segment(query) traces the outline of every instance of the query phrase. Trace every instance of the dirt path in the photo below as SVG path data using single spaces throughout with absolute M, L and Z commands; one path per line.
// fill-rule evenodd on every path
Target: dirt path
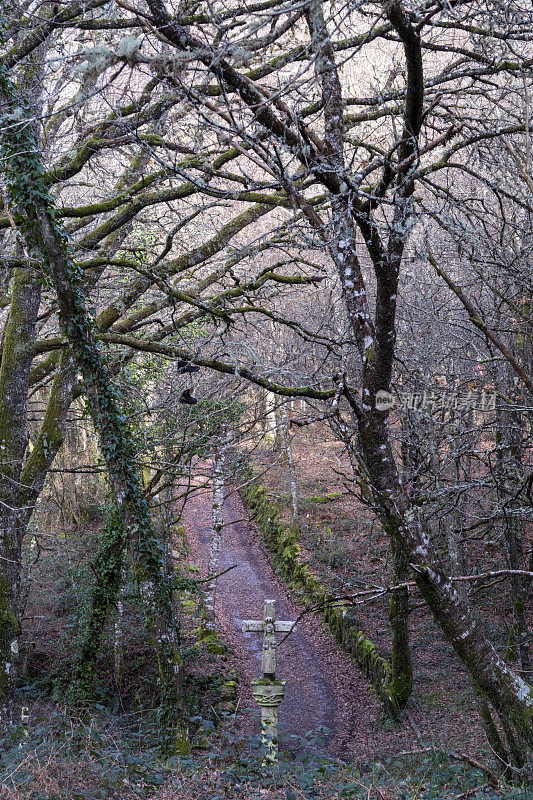
M 326 750 L 330 755 L 359 760 L 361 764 L 380 755 L 397 751 L 409 745 L 411 737 L 404 724 L 388 732 L 378 725 L 381 706 L 370 691 L 363 675 L 348 656 L 338 647 L 333 638 L 317 618 L 307 615 L 278 649 L 278 677 L 287 680 L 286 694 L 280 709 L 281 732 L 285 742 L 290 742 L 290 735 L 303 736 L 321 725 L 331 730 L 325 738 Z M 260 534 L 244 508 L 236 492 L 226 493 L 224 508 L 224 530 L 220 569 L 237 566 L 218 580 L 216 605 L 217 627 L 220 638 L 230 646 L 230 659 L 237 670 L 240 680 L 239 724 L 241 732 L 256 733 L 258 711 L 250 689 L 251 680 L 260 676 L 262 636 L 254 633 L 242 634 L 241 625 L 244 618 L 262 619 L 264 599 L 275 599 L 278 618 L 294 620 L 302 610 L 272 570 L 261 544 Z M 186 504 L 183 520 L 192 555 L 205 577 L 207 568 L 211 526 L 211 493 L 205 490 L 192 496 Z

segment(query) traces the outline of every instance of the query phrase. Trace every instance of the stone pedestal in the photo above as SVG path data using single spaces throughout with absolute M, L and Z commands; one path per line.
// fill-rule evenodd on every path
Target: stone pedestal
M 252 689 L 253 695 L 261 709 L 261 737 L 266 750 L 264 764 L 277 762 L 278 750 L 277 728 L 278 720 L 278 708 L 283 699 L 285 691 L 285 681 L 276 680 L 276 633 L 281 632 L 291 633 L 296 627 L 296 622 L 276 620 L 275 600 L 265 600 L 263 620 L 242 620 L 242 629 L 244 633 L 251 632 L 263 633 L 262 662 L 262 679 L 252 681 Z
M 263 763 L 268 764 L 276 763 L 278 759 L 278 735 L 277 731 L 278 719 L 278 708 L 284 697 L 286 681 L 262 679 L 252 681 L 252 693 L 261 710 L 261 739 L 266 751 Z

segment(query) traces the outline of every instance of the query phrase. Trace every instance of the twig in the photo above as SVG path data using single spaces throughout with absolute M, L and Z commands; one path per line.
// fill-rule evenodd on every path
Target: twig
M 449 758 L 456 760 L 462 760 L 474 767 L 481 770 L 487 777 L 490 785 L 494 788 L 498 788 L 499 784 L 498 776 L 489 768 L 480 762 L 465 753 L 460 753 L 453 750 L 442 750 Z M 435 752 L 435 747 L 427 747 L 419 749 L 406 751 L 401 751 L 396 755 L 401 756 L 415 755 L 433 752 Z
M 239 566 L 235 564 L 227 568 L 221 572 L 203 579 L 188 579 L 194 583 L 203 583 L 210 582 L 213 580 L 217 579 L 231 570 Z
M 424 743 L 423 738 L 421 732 L 416 723 L 411 713 L 408 709 L 404 709 L 403 712 L 404 715 L 407 719 L 412 729 L 415 734 L 419 744 L 422 747 L 424 747 Z

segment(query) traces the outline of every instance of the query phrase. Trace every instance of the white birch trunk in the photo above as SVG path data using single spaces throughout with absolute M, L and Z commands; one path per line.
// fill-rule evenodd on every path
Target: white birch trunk
M 212 578 L 208 581 L 205 602 L 206 606 L 205 627 L 207 631 L 215 631 L 215 609 L 217 581 L 216 576 L 219 570 L 221 546 L 222 542 L 224 490 L 224 477 L 223 473 L 225 448 L 215 447 L 213 455 L 213 492 L 212 515 L 212 531 L 208 569 L 208 578 Z
M 291 498 L 291 521 L 294 522 L 298 519 L 298 504 L 297 475 L 291 441 L 289 433 L 289 423 L 285 407 L 281 413 L 281 428 L 288 469 Z
M 267 392 L 266 399 L 265 436 L 266 441 L 270 444 L 273 444 L 276 440 L 277 424 L 277 420 L 275 408 L 276 406 L 276 396 L 271 392 Z

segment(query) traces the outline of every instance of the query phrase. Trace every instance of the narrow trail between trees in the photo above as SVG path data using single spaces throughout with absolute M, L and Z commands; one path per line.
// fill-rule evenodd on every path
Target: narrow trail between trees
M 386 731 L 379 723 L 381 706 L 370 690 L 362 673 L 337 644 L 332 635 L 315 616 L 308 614 L 298 623 L 298 627 L 278 648 L 277 677 L 287 681 L 286 695 L 280 708 L 280 732 L 286 746 L 292 735 L 303 736 L 319 726 L 327 727 L 331 732 L 325 737 L 325 749 L 329 755 L 364 763 L 381 755 L 392 754 L 412 744 L 412 737 L 406 725 L 395 725 L 393 730 Z M 262 619 L 264 599 L 275 599 L 278 619 L 295 620 L 303 610 L 272 569 L 262 545 L 260 533 L 244 507 L 236 490 L 226 489 L 224 504 L 224 523 L 220 571 L 236 566 L 218 579 L 216 602 L 217 634 L 229 646 L 229 661 L 236 668 L 239 678 L 238 728 L 241 733 L 254 734 L 258 731 L 258 708 L 251 694 L 251 680 L 260 677 L 262 634 L 241 632 L 242 619 Z M 205 489 L 191 495 L 186 503 L 182 519 L 193 559 L 205 577 L 207 570 L 211 533 L 211 490 Z

